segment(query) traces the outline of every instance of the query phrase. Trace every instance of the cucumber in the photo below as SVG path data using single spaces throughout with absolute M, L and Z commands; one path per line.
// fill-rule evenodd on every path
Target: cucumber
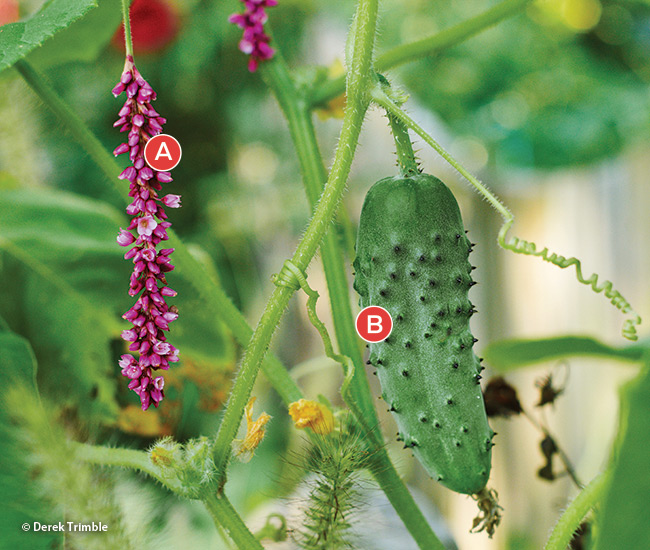
M 369 190 L 362 208 L 356 250 L 354 287 L 359 294 L 361 308 L 373 305 L 384 307 L 393 318 L 393 331 L 386 340 L 370 345 L 369 363 L 376 367 L 385 400 L 399 427 L 398 437 L 415 455 L 429 474 L 450 490 L 473 495 L 485 487 L 490 473 L 493 432 L 488 424 L 479 380 L 482 367 L 472 348 L 476 340 L 470 331 L 469 320 L 475 310 L 468 297 L 468 291 L 474 283 L 468 258 L 472 246 L 466 236 L 458 205 L 452 193 L 443 182 L 430 174 L 383 178 Z

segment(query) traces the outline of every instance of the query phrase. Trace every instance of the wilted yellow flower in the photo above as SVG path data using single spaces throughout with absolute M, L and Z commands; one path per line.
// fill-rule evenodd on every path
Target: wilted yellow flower
M 346 102 L 346 97 L 345 93 L 342 93 L 329 101 L 324 105 L 314 110 L 321 121 L 331 118 L 343 119 Z M 333 79 L 345 74 L 345 68 L 339 59 L 336 59 L 333 64 L 328 67 L 328 78 Z
M 331 433 L 334 426 L 334 418 L 332 413 L 329 408 L 322 404 L 317 402 L 304 399 L 298 401 L 290 404 L 289 409 L 289 413 L 294 421 L 296 427 L 301 429 L 308 427 L 318 434 L 323 435 Z
M 254 454 L 255 450 L 261 442 L 265 434 L 265 426 L 272 417 L 265 412 L 261 413 L 257 420 L 253 420 L 253 407 L 256 397 L 251 397 L 245 409 L 246 423 L 246 434 L 243 440 L 235 440 L 233 443 L 233 450 L 238 459 L 242 462 L 248 462 Z

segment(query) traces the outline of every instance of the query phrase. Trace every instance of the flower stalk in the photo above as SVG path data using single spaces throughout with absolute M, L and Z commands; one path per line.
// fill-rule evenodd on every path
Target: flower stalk
M 176 307 L 167 305 L 166 298 L 176 296 L 176 291 L 167 286 L 166 273 L 175 269 L 169 260 L 174 248 L 157 249 L 158 245 L 169 238 L 167 230 L 171 225 L 163 207 L 180 208 L 180 197 L 176 195 L 159 196 L 163 183 L 172 182 L 170 172 L 154 170 L 145 163 L 144 152 L 147 141 L 162 131 L 162 125 L 167 121 L 150 105 L 157 95 L 149 84 L 144 80 L 135 66 L 131 55 L 127 55 L 124 70 L 118 83 L 113 90 L 115 98 L 126 91 L 127 98 L 114 125 L 127 135 L 127 140 L 114 150 L 114 156 L 128 153 L 131 163 L 118 177 L 130 183 L 129 197 L 133 200 L 125 210 L 132 218 L 126 230 L 121 228 L 117 238 L 118 245 L 125 247 L 133 245 L 126 253 L 124 257 L 133 261 L 134 269 L 130 279 L 129 295 L 134 297 L 140 294 L 134 305 L 122 316 L 134 326 L 122 332 L 122 338 L 129 343 L 128 350 L 139 354 L 138 360 L 132 354 L 123 354 L 119 363 L 123 376 L 130 379 L 128 387 L 139 395 L 143 411 L 152 404 L 157 408 L 164 396 L 164 376 L 155 376 L 155 371 L 169 369 L 169 363 L 178 361 L 178 350 L 166 341 L 165 332 L 169 330 L 169 324 L 179 318 Z

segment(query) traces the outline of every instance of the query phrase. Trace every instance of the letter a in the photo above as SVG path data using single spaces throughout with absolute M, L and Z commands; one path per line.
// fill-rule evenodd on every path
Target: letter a
M 166 143 L 163 140 L 156 155 L 154 160 L 156 160 L 156 161 L 161 157 L 166 157 L 171 161 L 173 162 L 173 159 L 171 153 L 170 153 Z M 163 148 L 164 150 L 166 152 L 163 152 Z

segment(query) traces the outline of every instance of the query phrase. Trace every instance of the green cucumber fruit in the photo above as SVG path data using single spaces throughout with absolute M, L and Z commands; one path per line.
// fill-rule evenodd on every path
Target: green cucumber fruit
M 375 365 L 383 391 L 382 395 L 397 421 L 400 439 L 412 450 L 429 474 L 451 490 L 472 495 L 485 487 L 490 474 L 493 431 L 489 427 L 479 380 L 482 367 L 472 348 L 476 340 L 470 331 L 469 320 L 475 310 L 467 296 L 473 283 L 468 257 L 472 246 L 466 236 L 458 205 L 447 185 L 429 174 L 383 178 L 369 190 L 362 209 L 357 242 L 354 286 L 359 294 L 361 308 L 373 305 L 384 307 L 393 318 L 393 331 L 386 340 L 370 345 L 369 363 Z

